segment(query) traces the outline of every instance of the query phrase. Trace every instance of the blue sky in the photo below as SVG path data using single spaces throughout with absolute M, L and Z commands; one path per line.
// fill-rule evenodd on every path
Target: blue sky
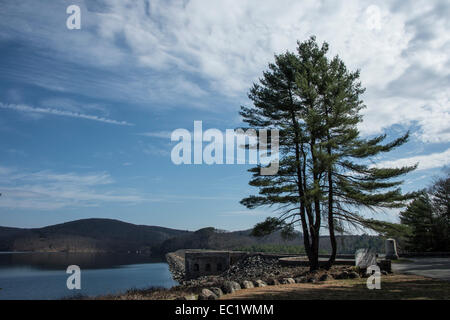
M 223 130 L 240 126 L 239 106 L 250 104 L 245 94 L 276 54 L 295 49 L 296 41 L 316 35 L 319 41 L 330 42 L 330 55 L 339 54 L 351 69 L 361 69 L 361 80 L 366 88 L 364 121 L 360 128 L 363 135 L 368 136 L 385 132 L 393 139 L 408 129 L 412 131 L 411 142 L 378 161 L 391 165 L 419 163 L 419 169 L 405 178 L 404 191 L 424 188 L 450 161 L 449 55 L 450 49 L 448 1 L 380 1 L 375 6 L 369 1 L 167 1 L 34 1 L 2 0 L 0 12 L 0 176 L 0 226 L 35 227 L 89 217 L 105 217 L 136 223 L 193 230 L 208 226 L 231 230 L 250 228 L 270 214 L 269 210 L 248 211 L 238 203 L 241 198 L 256 191 L 247 185 L 249 177 L 247 165 L 174 165 L 170 158 L 170 132 L 178 128 L 193 130 L 193 120 L 202 120 L 204 129 L 213 128 Z M 81 7 L 81 30 L 67 30 L 66 7 L 75 3 Z M 398 219 L 395 211 L 388 211 L 378 216 L 391 221 Z

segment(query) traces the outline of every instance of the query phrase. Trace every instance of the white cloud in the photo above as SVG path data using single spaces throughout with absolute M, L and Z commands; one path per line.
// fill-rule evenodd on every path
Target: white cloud
M 369 108 L 364 111 L 365 115 L 364 120 L 360 127 L 364 134 L 373 134 L 380 133 L 381 130 L 389 127 L 395 124 L 399 124 L 408 127 L 418 126 L 418 130 L 414 134 L 420 141 L 433 143 L 446 142 L 450 142 L 450 105 L 448 99 L 450 95 L 448 92 L 436 92 L 440 88 L 431 89 L 436 95 L 431 99 L 403 97 L 398 96 L 384 97 L 370 97 L 366 102 L 376 108 Z
M 75 208 L 98 207 L 110 204 L 118 205 L 123 204 L 129 206 L 144 203 L 155 202 L 178 203 L 193 200 L 209 201 L 226 200 L 238 201 L 236 198 L 224 195 L 216 196 L 189 195 L 183 194 L 165 194 L 151 195 L 129 188 L 117 187 L 116 181 L 106 172 L 93 172 L 82 174 L 72 172 L 62 173 L 49 170 L 34 171 L 2 166 L 0 164 L 0 191 L 2 195 L 0 199 L 0 208 L 32 210 L 54 210 L 66 208 Z M 128 166 L 131 163 L 123 163 Z
M 106 106 L 101 104 L 95 103 L 81 103 L 68 98 L 54 97 L 50 98 L 46 98 L 41 101 L 40 106 L 44 108 L 58 109 L 66 111 L 71 111 L 77 113 L 98 112 L 106 116 L 110 113 Z
M 376 167 L 396 167 L 409 166 L 413 165 L 417 163 L 419 164 L 417 170 L 423 170 L 436 168 L 440 168 L 446 166 L 450 164 L 450 148 L 445 151 L 441 153 L 434 153 L 427 155 L 414 156 L 414 157 L 395 159 L 397 160 L 384 161 L 377 163 Z
M 125 121 L 119 121 L 111 119 L 98 116 L 75 112 L 49 108 L 33 107 L 27 105 L 19 104 L 8 104 L 0 103 L 0 108 L 13 110 L 26 113 L 37 114 L 44 114 L 58 116 L 62 116 L 76 118 L 84 119 L 106 123 L 117 125 L 128 126 L 134 125 Z
M 448 94 L 450 65 L 449 2 L 424 0 L 405 3 L 401 0 L 371 1 L 288 0 L 270 1 L 235 0 L 223 1 L 158 1 L 113 0 L 97 2 L 94 10 L 91 2 L 81 2 L 84 23 L 80 32 L 67 32 L 56 13 L 64 5 L 54 2 L 51 9 L 38 4 L 13 1 L 7 2 L 0 15 L 0 38 L 8 39 L 12 36 L 32 43 L 38 48 L 52 49 L 48 54 L 54 59 L 106 70 L 108 74 L 77 71 L 78 81 L 65 74 L 76 71 L 65 65 L 46 75 L 35 68 L 28 68 L 29 74 L 10 76 L 35 83 L 36 75 L 41 79 L 37 84 L 58 90 L 73 91 L 129 99 L 140 102 L 157 100 L 175 102 L 181 107 L 220 97 L 233 97 L 231 108 L 237 109 L 240 103 L 248 103 L 244 95 L 273 59 L 273 54 L 295 49 L 296 42 L 317 34 L 318 40 L 330 42 L 331 55 L 339 54 L 351 69 L 361 69 L 361 80 L 367 91 L 365 99 L 368 108 L 364 112 L 366 121 L 360 127 L 364 134 L 377 133 L 395 124 L 419 126 L 418 137 L 427 142 L 449 142 L 449 107 Z M 15 71 L 2 70 L 11 74 Z
M 20 209 L 52 210 L 69 207 L 82 207 L 97 206 L 103 203 L 124 203 L 131 204 L 149 200 L 129 190 L 111 190 L 107 187 L 115 183 L 109 174 L 104 172 L 87 174 L 65 173 L 58 173 L 48 170 L 33 172 L 0 166 L 0 191 L 2 195 L 0 203 L 0 207 Z
M 339 54 L 351 69 L 360 68 L 363 85 L 367 87 L 367 100 L 366 121 L 360 126 L 364 134 L 376 133 L 395 124 L 409 126 L 417 124 L 420 128 L 419 138 L 428 142 L 450 141 L 448 92 L 449 54 L 448 20 L 435 9 L 443 5 L 438 1 L 420 1 L 399 9 L 396 1 L 385 1 L 374 6 L 370 1 L 346 1 L 342 3 L 331 1 L 288 1 L 259 2 L 252 1 L 231 1 L 211 2 L 197 1 L 177 2 L 153 1 L 147 9 L 144 2 L 124 1 L 112 1 L 110 14 L 103 14 L 100 24 L 114 34 L 123 34 L 132 51 L 142 66 L 160 70 L 168 70 L 174 66 L 186 72 L 196 74 L 207 80 L 213 90 L 228 95 L 243 95 L 272 59 L 273 54 L 294 49 L 296 39 L 303 40 L 314 34 L 322 41 L 328 41 L 331 46 L 331 54 Z M 434 32 L 419 43 L 421 29 L 424 24 Z M 401 86 L 395 91 L 389 88 L 394 85 Z M 414 96 L 409 94 L 409 87 L 416 92 Z M 435 74 L 427 73 L 423 70 L 434 70 Z M 415 71 L 415 79 L 408 81 Z

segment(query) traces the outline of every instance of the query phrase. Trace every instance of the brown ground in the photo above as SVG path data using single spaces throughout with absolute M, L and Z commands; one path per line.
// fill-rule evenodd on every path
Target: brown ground
M 347 300 L 370 299 L 395 300 L 410 299 L 433 299 L 450 300 L 450 282 L 440 281 L 420 276 L 410 275 L 393 274 L 381 277 L 381 290 L 369 290 L 366 286 L 366 278 L 338 280 L 332 280 L 324 282 L 281 285 L 241 290 L 233 294 L 224 295 L 221 299 L 240 299 L 249 300 L 253 299 L 274 300 Z M 184 288 L 174 288 L 170 290 L 159 289 L 137 290 L 130 290 L 124 294 L 100 296 L 92 298 L 84 297 L 78 297 L 82 299 L 119 300 L 172 300 L 184 296 L 191 296 L 195 295 L 197 290 L 191 290 Z
M 366 278 L 339 280 L 333 280 L 325 282 L 314 283 L 306 283 L 272 286 L 242 290 L 232 294 L 225 295 L 220 299 L 263 299 L 286 300 L 322 300 L 333 299 L 346 300 L 369 299 L 400 300 L 398 299 L 439 299 L 450 300 L 450 282 L 445 282 L 419 276 L 398 274 L 394 275 L 381 276 L 381 290 L 369 290 L 366 286 Z

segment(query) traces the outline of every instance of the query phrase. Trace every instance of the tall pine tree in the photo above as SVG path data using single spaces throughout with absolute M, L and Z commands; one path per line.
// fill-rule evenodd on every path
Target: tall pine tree
M 400 213 L 400 220 L 403 225 L 408 227 L 410 231 L 405 234 L 407 241 L 406 249 L 410 251 L 422 252 L 425 251 L 448 251 L 450 247 L 450 173 L 445 177 L 437 179 L 429 189 L 424 191 L 407 206 L 406 210 Z
M 411 230 L 407 238 L 407 242 L 406 249 L 409 251 L 418 252 L 431 251 L 434 246 L 434 231 L 435 219 L 433 215 L 433 208 L 429 196 L 424 191 L 424 193 L 412 201 L 405 210 L 400 213 L 400 220 L 402 224 L 409 226 Z
M 261 176 L 259 167 L 252 168 L 253 177 L 249 184 L 259 188 L 259 195 L 243 199 L 241 203 L 249 208 L 264 206 L 276 206 L 280 211 L 280 215 L 254 226 L 254 235 L 263 235 L 281 229 L 288 233 L 299 223 L 302 230 L 305 248 L 312 270 L 319 268 L 319 233 L 322 227 L 329 228 L 332 252 L 327 268 L 334 264 L 337 248 L 334 231 L 348 224 L 369 227 L 380 222 L 367 219 L 358 213 L 357 208 L 400 207 L 415 194 L 402 194 L 399 188 L 393 189 L 403 182 L 392 179 L 411 171 L 416 167 L 390 168 L 376 168 L 368 164 L 367 159 L 399 146 L 407 141 L 408 134 L 386 144 L 382 144 L 385 134 L 368 140 L 360 138 L 357 125 L 363 119 L 359 113 L 364 106 L 360 96 L 364 91 L 359 82 L 359 72 L 349 72 L 340 58 L 327 59 L 328 44 L 324 43 L 320 48 L 313 36 L 307 41 L 298 44 L 297 53 L 288 52 L 275 56 L 275 63 L 271 63 L 258 83 L 254 84 L 248 95 L 254 105 L 250 107 L 243 106 L 240 113 L 251 129 L 279 129 L 280 163 L 278 174 L 271 176 Z

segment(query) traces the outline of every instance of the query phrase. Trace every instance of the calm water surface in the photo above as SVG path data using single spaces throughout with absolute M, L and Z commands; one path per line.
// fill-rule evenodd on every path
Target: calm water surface
M 166 262 L 161 260 L 142 255 L 130 254 L 97 254 L 65 253 L 0 253 L 0 300 L 11 299 L 58 299 L 78 295 L 84 295 L 91 296 L 123 292 L 132 288 L 147 288 L 152 286 L 169 288 L 177 284 L 173 279 Z M 66 268 L 70 265 L 78 265 L 81 269 L 81 290 L 67 290 L 66 280 L 71 275 L 66 273 Z

